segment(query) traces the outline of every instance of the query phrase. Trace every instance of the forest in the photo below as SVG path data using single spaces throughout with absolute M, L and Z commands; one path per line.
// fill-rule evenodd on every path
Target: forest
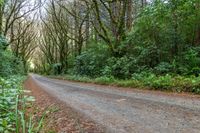
M 199 85 L 200 61 L 200 17 L 199 0 L 122 0 L 76 0 L 72 1 L 68 0 L 61 1 L 57 0 L 51 0 L 45 1 L 37 0 L 30 2 L 26 0 L 5 0 L 1 5 L 0 23 L 1 39 L 1 55 L 0 72 L 2 76 L 6 76 L 19 73 L 24 74 L 31 72 L 47 75 L 53 75 L 62 76 L 69 79 L 98 82 L 108 84 L 118 84 L 123 86 L 138 87 L 144 87 L 156 89 L 195 92 L 200 93 Z
M 9 114 L 7 109 L 13 104 L 13 109 L 19 101 L 12 102 L 6 101 L 6 96 L 13 100 L 22 93 L 22 83 L 28 73 L 35 73 L 51 77 L 86 82 L 109 85 L 137 88 L 142 88 L 167 91 L 180 92 L 200 93 L 200 0 L 61 0 L 0 0 L 0 101 L 0 111 L 5 113 L 0 114 L 0 131 L 13 130 L 3 118 L 8 118 L 12 126 L 12 122 L 16 124 L 15 118 L 16 112 Z M 8 89 L 14 86 L 15 90 L 9 92 Z M 18 133 L 24 129 L 17 129 Z M 25 115 L 21 112 L 21 116 Z M 40 124 L 37 129 L 39 130 Z M 15 91 L 15 94 L 11 93 Z
M 35 57 L 30 61 L 34 64 L 34 68 L 30 71 L 47 75 L 64 75 L 65 78 L 87 82 L 93 82 L 103 84 L 116 84 L 120 86 L 140 87 L 144 87 L 164 90 L 183 91 L 199 93 L 200 91 L 199 87 L 200 57 L 200 17 L 199 0 L 154 0 L 150 1 L 144 0 L 95 0 L 61 1 L 50 0 L 46 5 L 44 9 L 40 11 L 40 20 L 38 26 L 40 32 L 37 38 L 39 38 L 38 46 L 34 53 Z

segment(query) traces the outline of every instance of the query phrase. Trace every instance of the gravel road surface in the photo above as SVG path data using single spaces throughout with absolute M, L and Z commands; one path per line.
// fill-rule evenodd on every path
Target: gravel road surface
M 114 133 L 200 133 L 200 98 L 197 96 L 188 95 L 184 96 L 175 96 L 172 94 L 156 92 L 151 93 L 150 91 L 147 92 L 124 89 L 124 90 L 119 88 L 88 84 L 78 83 L 67 81 L 46 78 L 35 74 L 31 74 L 32 79 L 46 92 L 56 98 L 66 103 L 66 106 L 69 106 L 79 112 L 90 118 L 103 126 L 107 128 L 105 132 Z

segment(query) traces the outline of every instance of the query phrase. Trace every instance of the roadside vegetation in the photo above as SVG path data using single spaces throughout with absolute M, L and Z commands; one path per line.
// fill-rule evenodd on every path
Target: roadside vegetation
M 39 120 L 35 120 L 32 114 L 27 113 L 27 107 L 31 108 L 32 102 L 34 101 L 34 97 L 28 96 L 27 91 L 23 89 L 23 84 L 26 78 L 26 73 L 24 69 L 23 68 L 23 64 L 20 58 L 17 58 L 10 49 L 6 48 L 9 44 L 5 37 L 1 36 L 0 39 L 0 132 L 3 133 L 31 133 L 35 132 L 36 133 L 40 131 L 42 126 L 43 117 L 39 118 Z
M 53 78 L 69 80 L 74 81 L 89 83 L 93 83 L 103 85 L 108 85 L 122 87 L 135 88 L 140 89 L 159 90 L 171 92 L 188 92 L 193 93 L 200 94 L 200 79 L 199 77 L 191 76 L 178 76 L 180 75 L 172 76 L 167 74 L 162 76 L 158 76 L 154 74 L 150 73 L 143 73 L 139 74 L 135 74 L 131 79 L 117 79 L 113 77 L 106 77 L 106 76 L 94 78 L 84 76 L 72 75 L 62 75 L 58 76 L 52 75 L 47 77 Z
M 149 88 L 158 90 L 162 90 L 182 92 L 184 91 L 189 92 L 199 93 L 200 55 L 200 0 L 154 0 L 148 1 L 144 0 L 140 1 L 139 0 L 107 1 L 90 0 L 70 1 L 61 2 L 51 0 L 46 7 L 46 14 L 41 16 L 42 23 L 41 24 L 41 38 L 43 42 L 37 52 L 39 56 L 33 59 L 34 65 L 33 71 L 39 73 L 47 75 L 71 75 L 64 78 L 82 81 L 96 82 L 106 84 L 112 84 L 122 86 Z
M 32 107 L 32 102 L 36 101 L 35 100 L 34 97 L 28 95 L 28 91 L 23 89 L 23 82 L 25 81 L 26 77 L 27 76 L 23 76 L 15 75 L 16 76 L 12 76 L 6 77 L 4 78 L 0 77 L 0 124 L 0 132 L 3 133 L 38 133 L 42 128 L 42 124 L 45 114 L 45 112 L 41 117 L 40 119 L 39 116 L 37 121 L 34 116 L 31 112 L 27 112 L 27 109 Z
M 24 85 L 24 81 L 26 80 L 28 71 L 30 65 L 29 61 L 34 52 L 36 45 L 35 41 L 36 33 L 33 31 L 35 18 L 36 9 L 40 8 L 41 2 L 36 1 L 30 5 L 30 0 L 0 0 L 0 133 L 36 133 L 40 131 L 42 126 L 43 116 L 37 118 L 37 121 L 30 112 L 27 112 L 27 109 L 32 107 L 32 103 L 34 100 L 23 87 Z

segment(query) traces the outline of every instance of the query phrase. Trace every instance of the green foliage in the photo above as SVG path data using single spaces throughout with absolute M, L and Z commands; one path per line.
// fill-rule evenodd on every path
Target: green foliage
M 6 50 L 4 51 L 0 51 L 0 76 L 9 76 L 15 74 L 13 75 L 18 74 L 23 74 L 24 72 L 22 68 L 23 68 L 22 61 L 21 63 L 20 59 L 16 58 L 10 51 Z
M 142 8 L 136 16 L 132 30 L 127 32 L 120 38 L 111 37 L 111 34 L 106 35 L 113 41 L 102 42 L 101 38 L 96 41 L 93 41 L 86 45 L 88 47 L 83 47 L 80 55 L 74 57 L 73 52 L 76 53 L 76 51 L 71 52 L 70 57 L 68 60 L 69 67 L 68 72 L 72 74 L 87 76 L 95 78 L 104 76 L 109 77 L 114 77 L 120 79 L 130 79 L 132 74 L 136 73 L 140 73 L 144 71 L 150 71 L 158 75 L 172 74 L 189 75 L 194 75 L 198 76 L 200 64 L 200 48 L 196 40 L 198 30 L 200 26 L 199 22 L 200 18 L 200 13 L 197 5 L 200 1 L 198 0 L 169 0 L 165 1 L 161 0 L 155 0 L 143 8 Z M 52 74 L 61 74 L 54 72 L 59 70 L 61 64 L 54 64 L 53 66 L 49 65 Z
M 158 64 L 159 65 L 154 68 L 154 69 L 156 73 L 160 74 L 169 73 L 173 71 L 173 65 L 169 64 L 171 63 L 165 62 L 160 62 L 162 63 Z
M 191 69 L 193 70 L 190 71 L 190 75 L 191 73 L 197 77 L 199 76 L 200 72 L 200 68 L 199 67 L 195 67 Z
M 15 130 L 16 129 L 12 126 L 15 125 L 16 120 L 16 116 L 15 111 L 17 103 L 17 98 L 22 92 L 21 84 L 23 79 L 24 78 L 14 77 L 9 78 L 11 79 L 6 79 L 0 78 L 0 112 L 0 132 L 14 132 Z
M 135 63 L 139 66 L 143 68 L 152 69 L 156 74 L 160 74 L 173 73 L 185 75 L 186 74 L 193 74 L 198 75 L 196 70 L 192 72 L 193 68 L 198 68 L 200 65 L 199 56 L 199 46 L 195 43 L 196 33 L 196 29 L 199 24 L 198 22 L 200 17 L 199 9 L 195 6 L 198 0 L 190 0 L 192 1 L 182 0 L 177 1 L 171 0 L 165 2 L 157 0 L 150 5 L 143 9 L 135 23 L 132 31 L 128 35 L 126 39 L 122 45 L 127 45 L 129 49 L 127 49 L 127 54 L 135 59 Z M 140 72 L 144 70 L 139 70 Z
M 116 81 L 114 78 L 115 77 L 111 77 L 101 76 L 103 77 L 99 77 L 94 80 L 94 83 L 96 83 L 104 85 L 108 85 Z
M 190 69 L 189 74 L 196 74 L 194 75 L 198 74 L 196 70 L 199 69 L 200 63 L 200 55 L 199 57 L 200 53 L 200 47 L 195 47 L 197 48 L 191 48 L 187 51 L 185 52 L 183 57 L 184 57 L 183 61 L 181 65 L 184 66 L 184 64 L 189 71 Z
M 102 75 L 107 76 L 114 76 L 114 77 L 123 79 L 130 78 L 132 73 L 139 68 L 138 67 L 136 63 L 136 60 L 135 59 L 131 57 L 124 56 L 120 58 L 112 57 L 107 59 L 106 62 L 106 66 L 100 71 L 102 71 Z
M 4 3 L 4 0 L 0 0 L 0 5 Z
M 76 74 L 83 75 L 91 76 L 92 77 L 99 76 L 101 75 L 101 71 L 103 68 L 105 64 L 106 59 L 110 56 L 108 52 L 108 50 L 107 46 L 101 43 L 99 44 L 91 44 L 90 49 L 89 47 L 86 51 L 82 52 L 82 54 L 78 56 L 77 57 L 75 61 L 75 70 Z
M 13 75 L 18 74 L 22 74 L 23 72 L 23 66 L 21 61 L 13 55 L 11 51 L 7 50 L 6 49 L 7 45 L 8 45 L 6 40 L 5 38 L 1 36 L 0 39 L 0 76 L 9 76 L 15 74 Z
M 200 77 L 190 76 L 177 76 L 179 75 L 173 76 L 168 74 L 161 76 L 156 76 L 156 75 L 152 73 L 148 73 L 144 72 L 145 73 L 135 74 L 134 74 L 132 78 L 133 80 L 137 80 L 139 82 L 145 87 L 149 87 L 153 89 L 169 91 L 182 92 L 188 92 L 199 93 L 200 86 Z
M 150 72 L 144 72 L 140 73 L 137 73 L 133 74 L 131 79 L 125 80 L 117 79 L 113 77 L 110 77 L 102 76 L 94 79 L 89 77 L 75 76 L 74 75 L 72 76 L 69 75 L 65 76 L 50 76 L 54 78 L 65 79 L 75 81 L 90 83 L 94 83 L 104 85 L 112 85 L 122 87 L 142 88 L 144 88 L 156 90 L 170 91 L 177 92 L 189 92 L 193 93 L 200 94 L 200 77 L 190 76 L 184 76 L 165 74 L 167 75 L 158 76 Z
M 19 76 L 11 76 L 8 78 L 4 79 L 0 77 L 0 125 L 0 132 L 3 133 L 15 132 L 16 133 L 31 133 L 35 132 L 36 133 L 40 131 L 41 129 L 43 118 L 44 120 L 45 112 L 39 121 L 34 121 L 33 119 L 33 115 L 28 116 L 26 111 L 26 107 L 32 102 L 35 100 L 34 97 L 24 95 L 25 91 L 22 86 L 24 85 L 22 84 L 25 79 L 26 78 L 21 76 L 17 75 Z
M 125 56 L 121 57 L 112 57 L 108 52 L 108 47 L 107 49 L 106 45 L 102 44 L 95 45 L 93 44 L 90 48 L 83 52 L 82 53 L 82 54 L 77 57 L 75 63 L 75 74 L 88 76 L 92 77 L 96 77 L 103 76 L 111 77 L 113 76 L 117 78 L 121 78 L 125 79 L 126 78 L 130 78 L 132 73 L 139 68 L 137 66 L 134 58 L 132 57 Z
M 153 0 L 152 3 L 143 8 L 136 16 L 132 30 L 126 32 L 122 39 L 117 39 L 113 37 L 113 41 L 107 42 L 110 45 L 106 45 L 98 40 L 99 42 L 95 43 L 95 42 L 90 43 L 86 50 L 76 57 L 73 71 L 70 71 L 70 74 L 74 74 L 77 76 L 69 77 L 69 79 L 87 82 L 91 82 L 103 84 L 114 84 L 119 86 L 134 87 L 145 87 L 154 89 L 174 91 L 182 91 L 200 93 L 199 85 L 200 63 L 200 41 L 197 34 L 200 30 L 200 21 L 199 0 Z M 114 42 L 118 46 L 112 47 Z
M 57 74 L 61 74 L 61 63 L 56 63 L 52 65 L 52 72 L 50 73 Z
M 8 45 L 8 43 L 5 37 L 1 35 L 0 36 L 0 50 L 6 49 L 6 48 Z

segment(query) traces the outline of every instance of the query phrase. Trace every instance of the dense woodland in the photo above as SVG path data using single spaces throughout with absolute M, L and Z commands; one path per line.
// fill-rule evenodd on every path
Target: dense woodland
M 158 84 L 164 81 L 169 82 L 176 77 L 182 81 L 182 78 L 189 82 L 199 76 L 200 70 L 200 0 L 61 0 L 34 0 L 30 2 L 29 0 L 5 0 L 1 2 L 0 23 L 1 40 L 0 61 L 0 71 L 1 75 L 6 76 L 12 74 L 34 72 L 47 75 L 74 75 L 93 79 L 98 78 L 103 78 L 113 80 L 134 80 L 139 81 L 143 79 L 149 80 L 162 79 Z
M 200 37 L 200 13 L 198 0 L 156 0 L 152 1 L 138 0 L 88 0 L 65 1 L 53 0 L 49 0 L 40 14 L 40 20 L 38 25 L 40 32 L 38 36 L 38 47 L 35 53 L 38 57 L 33 59 L 36 71 L 45 74 L 72 74 L 83 75 L 92 77 L 107 76 L 111 76 L 122 79 L 129 79 L 136 73 L 149 72 L 161 75 L 168 73 L 183 75 L 190 75 L 194 74 L 197 76 L 200 71 L 199 65 L 200 65 L 199 51 Z

